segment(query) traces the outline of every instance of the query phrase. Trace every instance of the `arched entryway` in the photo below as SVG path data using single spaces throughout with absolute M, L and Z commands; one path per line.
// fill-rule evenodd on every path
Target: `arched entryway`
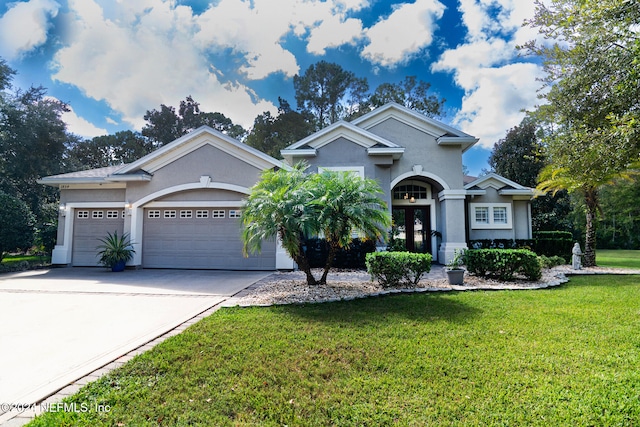
M 437 244 L 437 233 L 433 232 L 436 223 L 435 201 L 432 195 L 432 185 L 423 179 L 416 178 L 402 180 L 393 188 L 392 197 L 393 238 L 391 243 L 395 249 L 421 253 L 431 253 L 436 258 L 434 248 Z

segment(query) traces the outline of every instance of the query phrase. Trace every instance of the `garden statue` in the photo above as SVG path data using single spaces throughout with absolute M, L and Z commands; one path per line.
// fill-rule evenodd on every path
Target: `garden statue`
M 574 270 L 578 270 L 582 269 L 581 261 L 581 257 L 583 254 L 580 247 L 579 243 L 576 242 L 573 247 L 572 252 L 572 266 Z

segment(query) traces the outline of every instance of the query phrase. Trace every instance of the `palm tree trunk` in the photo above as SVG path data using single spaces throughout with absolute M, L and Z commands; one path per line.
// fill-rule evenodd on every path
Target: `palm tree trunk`
M 339 249 L 339 244 L 334 240 L 330 240 L 332 241 L 328 241 L 329 249 L 327 258 L 322 276 L 318 283 L 324 285 L 326 284 L 328 273 L 332 267 L 333 261 Z
M 308 286 L 314 286 L 318 284 L 316 280 L 311 271 L 311 268 L 303 248 L 302 238 L 300 244 L 299 251 L 299 255 L 295 257 L 294 261 L 298 264 L 298 267 L 305 273 Z
M 584 259 L 584 267 L 591 267 L 596 266 L 596 225 L 598 206 L 598 193 L 596 187 L 589 187 L 585 189 L 586 215 L 586 225 Z

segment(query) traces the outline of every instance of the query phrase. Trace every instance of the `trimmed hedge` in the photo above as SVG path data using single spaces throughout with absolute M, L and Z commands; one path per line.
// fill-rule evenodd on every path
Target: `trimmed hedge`
M 542 273 L 541 268 L 541 264 L 536 254 L 530 250 L 522 249 L 472 249 L 465 252 L 465 261 L 467 269 L 471 274 L 484 277 L 486 276 L 503 280 L 513 280 L 516 274 L 522 274 L 529 280 L 536 280 L 540 279 Z
M 404 252 L 374 252 L 366 255 L 366 263 L 367 269 L 373 280 L 377 280 L 380 285 L 385 288 L 399 286 L 404 286 L 415 287 L 418 283 L 424 273 L 430 272 L 432 258 L 431 254 L 427 254 Z
M 540 255 L 551 257 L 557 256 L 564 257 L 568 257 L 572 254 L 573 238 L 571 232 L 557 231 L 542 231 L 533 233 L 534 239 L 478 239 L 469 241 L 469 247 L 473 249 L 529 249 Z
M 571 257 L 573 244 L 574 243 L 572 234 L 570 232 L 560 231 L 540 231 L 533 234 L 535 241 L 534 251 L 539 255 L 544 255 L 548 257 L 558 256 L 563 257 Z
M 473 249 L 530 249 L 534 248 L 535 244 L 535 240 L 531 239 L 494 239 L 496 240 L 488 239 L 479 239 L 475 240 L 469 240 L 469 247 Z
M 348 248 L 341 249 L 337 254 L 333 262 L 333 267 L 338 268 L 365 269 L 366 254 L 376 251 L 376 241 L 369 239 L 363 240 L 354 238 Z M 324 268 L 326 261 L 328 255 L 329 247 L 325 239 L 313 238 L 307 239 L 305 247 L 307 257 L 312 268 Z

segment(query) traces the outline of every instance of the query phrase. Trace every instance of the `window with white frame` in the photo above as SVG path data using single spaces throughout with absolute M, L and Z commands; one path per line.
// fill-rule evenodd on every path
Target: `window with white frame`
M 84 211 L 80 210 L 78 211 L 77 212 L 77 218 L 81 219 L 85 219 L 89 218 L 89 213 L 88 211 Z
M 322 167 L 318 166 L 318 172 L 321 173 L 324 171 L 346 172 L 350 172 L 360 177 L 361 178 L 365 178 L 364 170 L 364 166 L 359 166 L 337 167 Z
M 470 210 L 471 228 L 476 229 L 512 229 L 512 212 L 511 204 L 507 203 L 470 203 L 469 206 Z
M 489 208 L 484 206 L 477 206 L 479 207 L 475 207 L 475 222 L 479 224 L 489 224 Z
M 196 210 L 196 218 L 208 218 L 209 216 L 209 211 L 207 210 Z
M 149 210 L 148 213 L 148 218 L 160 218 L 160 210 Z
M 212 218 L 225 218 L 225 210 L 212 210 Z
M 165 210 L 164 213 L 164 218 L 176 218 L 176 210 Z
M 117 218 L 121 217 L 120 216 L 118 211 L 107 211 L 106 217 L 110 219 Z
M 507 218 L 507 208 L 505 207 L 494 207 L 493 210 L 493 220 L 494 224 L 506 224 L 508 223 Z
M 181 210 L 180 213 L 180 218 L 192 218 L 192 210 Z
M 100 210 L 97 210 L 92 212 L 92 218 L 95 219 L 103 219 L 104 216 L 104 212 Z
M 229 218 L 240 218 L 241 216 L 241 211 L 239 210 L 229 210 Z

